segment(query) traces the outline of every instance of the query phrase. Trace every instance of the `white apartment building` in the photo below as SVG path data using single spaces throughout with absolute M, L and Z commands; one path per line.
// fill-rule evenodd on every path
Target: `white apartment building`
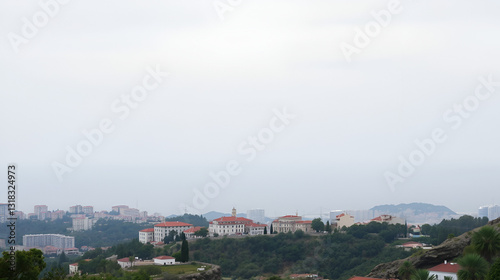
M 139 241 L 144 244 L 146 244 L 149 242 L 155 241 L 154 240 L 154 228 L 147 228 L 149 229 L 144 229 L 139 231 Z
M 264 231 L 267 226 L 266 224 L 261 224 L 251 223 L 247 225 L 247 230 L 249 235 L 263 235 L 264 233 Z
M 179 235 L 184 231 L 188 229 L 193 227 L 193 225 L 191 224 L 176 221 L 174 222 L 165 222 L 154 225 L 154 241 L 158 242 L 159 241 L 163 241 L 163 239 L 171 232 L 169 231 L 174 231 Z
M 232 216 L 230 217 L 222 217 L 214 220 L 209 223 L 209 233 L 212 237 L 214 234 L 223 235 L 227 235 L 242 234 L 246 232 L 246 226 L 250 225 L 253 221 L 249 219 L 244 218 L 240 217 Z
M 70 236 L 66 236 L 59 234 L 32 234 L 28 235 L 23 235 L 23 246 L 28 247 L 39 247 L 52 246 L 63 249 L 70 248 L 75 248 L 75 242 L 74 237 Z
M 90 218 L 83 216 L 79 216 L 81 217 L 76 217 L 72 218 L 72 227 L 73 231 L 80 231 L 91 230 L 94 222 L 93 219 L 88 219 Z

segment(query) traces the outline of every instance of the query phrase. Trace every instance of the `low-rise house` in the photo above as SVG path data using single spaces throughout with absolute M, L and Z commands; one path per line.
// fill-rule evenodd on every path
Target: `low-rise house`
M 457 272 L 462 268 L 456 263 L 448 263 L 446 260 L 444 263 L 440 264 L 429 269 L 428 270 L 430 275 L 435 275 L 437 276 L 437 280 L 444 280 L 444 277 L 449 276 L 447 277 L 451 277 L 451 280 L 457 280 Z
M 156 265 L 171 265 L 175 264 L 175 258 L 170 256 L 160 256 L 153 258 L 155 266 Z
M 128 257 L 126 258 L 122 258 L 117 260 L 117 262 L 120 266 L 122 269 L 127 268 L 132 266 L 133 264 Z
M 395 246 L 398 247 L 400 247 L 406 249 L 404 250 L 409 250 L 419 248 L 423 248 L 424 246 L 423 244 L 418 242 L 411 241 L 400 245 Z
M 200 226 L 196 227 L 195 227 L 185 230 L 184 233 L 186 237 L 186 239 L 198 238 L 195 234 L 195 232 L 199 231 L 202 227 L 198 227 Z
M 246 232 L 246 226 L 254 222 L 252 220 L 241 217 L 231 216 L 229 217 L 222 217 L 214 220 L 209 223 L 209 233 L 212 237 L 214 234 L 218 234 L 219 236 L 226 235 L 231 235 L 242 234 Z
M 78 263 L 72 263 L 74 264 L 69 264 L 69 274 L 71 275 L 80 274 L 78 268 Z
M 264 231 L 267 226 L 268 225 L 262 224 L 251 223 L 247 225 L 247 231 L 249 235 L 263 235 L 264 233 Z
M 404 225 L 405 224 L 405 220 L 401 218 L 396 217 L 391 215 L 382 215 L 380 216 L 375 218 L 370 221 L 372 221 L 382 223 L 395 224 L 400 224 Z

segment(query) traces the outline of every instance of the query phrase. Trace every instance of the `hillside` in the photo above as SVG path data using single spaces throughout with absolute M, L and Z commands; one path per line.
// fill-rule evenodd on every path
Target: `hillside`
M 422 254 L 411 256 L 405 259 L 397 260 L 392 262 L 379 264 L 367 275 L 367 277 L 382 278 L 396 278 L 398 269 L 404 261 L 409 261 L 418 269 L 426 269 L 436 265 L 442 263 L 446 260 L 450 261 L 462 255 L 464 248 L 470 244 L 473 231 L 474 232 L 480 228 L 476 228 L 457 237 L 444 241 L 441 245 L 437 246 L 430 250 L 423 252 Z M 496 225 L 496 229 L 500 231 L 500 218 L 489 222 L 488 225 Z
M 212 263 L 221 266 L 223 276 L 227 277 L 247 279 L 261 275 L 269 276 L 278 274 L 285 275 L 292 273 L 315 273 L 327 279 L 347 279 L 354 275 L 363 275 L 369 273 L 374 266 L 380 263 L 407 257 L 412 253 L 391 246 L 387 246 L 387 242 L 392 242 L 396 236 L 405 231 L 404 226 L 373 223 L 365 226 L 354 226 L 345 233 L 336 233 L 321 235 L 307 235 L 300 231 L 293 233 L 234 238 L 200 239 L 195 242 L 190 242 L 190 248 L 193 260 Z
M 379 214 L 387 214 L 399 217 L 406 219 L 410 223 L 437 223 L 443 220 L 458 216 L 459 215 L 447 207 L 424 203 L 409 203 L 411 204 L 385 205 L 376 206 L 370 209 Z

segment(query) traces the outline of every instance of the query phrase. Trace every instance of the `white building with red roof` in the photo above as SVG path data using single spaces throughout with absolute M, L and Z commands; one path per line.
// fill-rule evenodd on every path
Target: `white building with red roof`
M 312 221 L 303 221 L 301 216 L 295 215 L 286 215 L 288 216 L 284 216 L 280 217 L 272 222 L 273 231 L 280 233 L 294 232 L 299 229 L 305 232 L 309 232 L 312 230 L 311 225 L 312 225 Z
M 154 241 L 154 228 L 148 228 L 139 231 L 139 241 L 144 244 Z
M 78 267 L 79 269 L 78 263 L 72 263 L 74 264 L 69 264 L 69 274 L 71 275 L 80 274 L 79 270 Z
M 175 258 L 170 256 L 160 256 L 153 258 L 155 266 L 156 265 L 171 265 L 175 264 Z
M 446 276 L 451 277 L 451 280 L 457 280 L 457 272 L 462 268 L 456 263 L 448 263 L 446 260 L 444 263 L 440 264 L 429 269 L 428 270 L 430 275 L 435 275 L 437 276 L 437 280 L 444 280 Z
M 132 266 L 133 264 L 127 256 L 126 258 L 122 258 L 117 260 L 117 262 L 120 266 L 122 269 L 127 268 Z
M 232 216 L 230 217 L 222 217 L 214 220 L 209 223 L 209 233 L 212 237 L 214 234 L 218 234 L 220 236 L 225 235 L 229 235 L 242 234 L 246 232 L 246 226 L 254 222 L 252 220 L 241 217 Z
M 251 223 L 247 225 L 248 233 L 250 235 L 263 235 L 264 233 L 264 231 L 267 226 L 268 225 L 264 224 Z
M 163 241 L 166 235 L 167 237 L 169 233 L 171 232 L 169 231 L 175 231 L 177 235 L 179 235 L 186 230 L 193 227 L 193 225 L 187 223 L 175 221 L 176 222 L 165 222 L 157 224 L 154 225 L 154 241 Z
M 196 226 L 198 227 L 193 227 L 188 229 L 184 231 L 184 233 L 186 237 L 186 239 L 189 239 L 196 238 L 198 237 L 193 234 L 198 231 L 203 227 Z

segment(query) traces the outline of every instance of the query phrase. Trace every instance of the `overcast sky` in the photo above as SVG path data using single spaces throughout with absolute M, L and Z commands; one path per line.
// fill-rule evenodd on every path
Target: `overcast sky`
M 43 9 L 37 1 L 0 1 L 0 96 L 0 165 L 5 183 L 8 163 L 15 162 L 19 167 L 18 207 L 25 212 L 32 212 L 35 204 L 47 204 L 50 210 L 63 209 L 75 204 L 92 205 L 98 210 L 110 210 L 112 205 L 123 204 L 166 215 L 179 214 L 184 211 L 204 213 L 213 210 L 227 212 L 234 206 L 241 212 L 254 208 L 264 208 L 268 216 L 296 213 L 309 215 L 336 209 L 367 209 L 380 204 L 424 202 L 447 206 L 458 212 L 476 212 L 479 206 L 500 202 L 500 84 L 493 81 L 500 81 L 500 3 L 493 1 L 439 1 L 431 4 L 423 1 L 226 1 L 199 0 L 195 1 L 69 1 Z M 103 122 L 106 132 L 95 139 L 88 154 L 68 165 L 68 151 L 89 147 L 83 131 L 99 129 Z M 228 185 L 215 187 L 210 173 L 233 172 Z M 402 158 L 409 160 L 412 154 L 418 166 L 404 174 L 398 171 Z M 415 142 L 434 136 L 439 141 L 420 149 Z M 6 201 L 7 189 L 3 183 L 5 190 L 0 192 L 0 201 Z M 267 143 L 250 144 L 249 136 Z M 460 114 L 455 104 L 466 104 Z M 387 174 L 392 174 L 393 185 L 387 182 Z

